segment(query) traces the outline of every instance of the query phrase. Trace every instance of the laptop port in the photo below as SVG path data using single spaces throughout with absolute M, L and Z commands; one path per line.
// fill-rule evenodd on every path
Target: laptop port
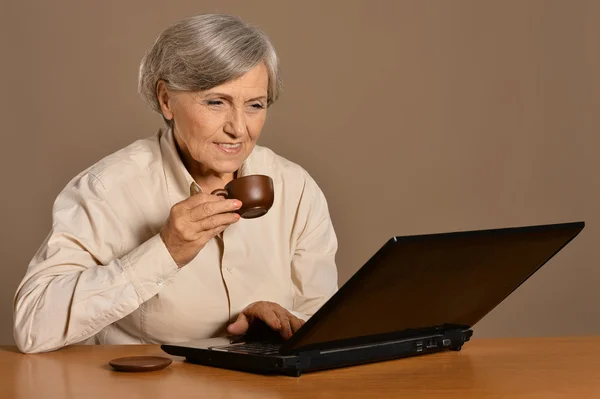
M 415 345 L 416 345 L 416 352 L 422 352 L 423 350 L 423 343 L 424 345 L 423 341 L 417 341 Z
M 438 346 L 436 340 L 434 339 L 428 339 L 426 344 L 426 348 L 434 348 Z

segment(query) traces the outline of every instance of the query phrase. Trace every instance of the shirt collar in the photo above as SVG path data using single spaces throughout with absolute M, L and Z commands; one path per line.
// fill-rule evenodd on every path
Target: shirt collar
M 189 172 L 183 163 L 179 155 L 173 134 L 172 129 L 162 129 L 159 134 L 160 138 L 160 145 L 163 161 L 163 166 L 169 199 L 171 206 L 183 201 L 191 195 L 202 191 Z M 237 177 L 240 177 L 252 174 L 252 152 L 249 157 L 243 162 L 237 173 Z

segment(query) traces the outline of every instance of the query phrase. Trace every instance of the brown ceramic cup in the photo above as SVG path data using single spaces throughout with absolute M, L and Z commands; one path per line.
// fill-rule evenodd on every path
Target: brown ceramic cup
M 249 175 L 235 179 L 230 182 L 222 189 L 215 190 L 210 194 L 221 196 L 228 199 L 236 199 L 242 201 L 242 207 L 236 211 L 242 218 L 250 219 L 257 218 L 266 214 L 273 204 L 274 200 L 274 194 L 273 181 L 271 177 L 263 175 Z

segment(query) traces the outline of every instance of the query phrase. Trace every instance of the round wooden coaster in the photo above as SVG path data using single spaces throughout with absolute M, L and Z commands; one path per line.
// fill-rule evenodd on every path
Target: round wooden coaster
M 139 372 L 160 370 L 166 368 L 172 363 L 172 359 L 158 356 L 136 356 L 132 357 L 125 357 L 111 360 L 109 363 L 115 370 L 129 372 Z

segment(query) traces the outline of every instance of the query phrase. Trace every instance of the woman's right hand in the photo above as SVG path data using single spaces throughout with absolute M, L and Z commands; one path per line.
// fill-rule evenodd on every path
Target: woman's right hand
M 202 193 L 198 193 L 172 206 L 167 222 L 160 232 L 161 237 L 173 259 L 180 268 L 192 261 L 207 242 L 222 232 L 230 225 L 238 221 L 241 217 L 235 211 L 241 207 L 241 201 L 232 199 L 224 199 L 218 196 Z

